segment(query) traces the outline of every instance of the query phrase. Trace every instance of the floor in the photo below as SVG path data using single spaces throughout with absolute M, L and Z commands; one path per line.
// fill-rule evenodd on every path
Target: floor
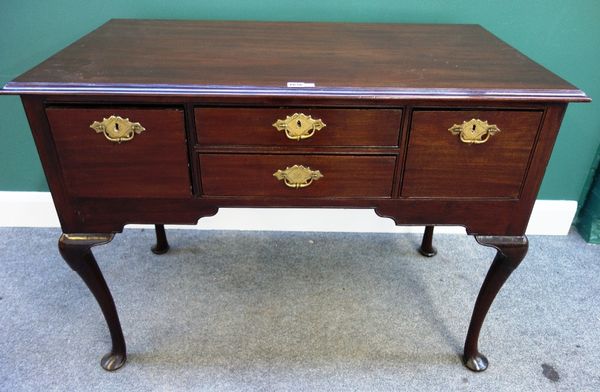
M 128 346 L 128 364 L 112 374 L 100 368 L 99 359 L 110 347 L 110 339 L 98 306 L 85 286 L 61 259 L 55 245 L 60 232 L 56 229 L 1 228 L 0 237 L 0 391 L 485 391 L 600 391 L 600 246 L 587 244 L 575 233 L 563 237 L 531 236 L 529 254 L 504 287 L 492 307 L 482 331 L 479 347 L 491 362 L 487 372 L 474 373 L 461 366 L 460 354 L 474 301 L 495 250 L 477 245 L 471 236 L 440 234 L 433 238 L 439 254 L 430 259 L 416 253 L 421 238 L 417 235 L 167 230 L 172 251 L 159 257 L 148 251 L 154 240 L 152 230 L 127 229 L 110 243 L 94 250 L 117 304 Z

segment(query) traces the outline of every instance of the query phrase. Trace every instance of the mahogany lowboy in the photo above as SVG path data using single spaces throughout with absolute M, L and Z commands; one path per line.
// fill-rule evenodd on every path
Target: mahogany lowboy
M 398 25 L 112 20 L 5 86 L 1 93 L 21 95 L 64 233 L 58 242 L 62 256 L 86 283 L 102 308 L 114 345 L 101 362 L 106 370 L 116 370 L 126 362 L 126 347 L 113 299 L 90 248 L 108 242 L 129 223 L 156 223 L 157 243 L 151 250 L 159 255 L 169 248 L 163 224 L 194 224 L 202 217 L 215 214 L 220 207 L 323 207 L 370 208 L 400 224 L 427 225 L 420 252 L 429 257 L 437 253 L 432 244 L 433 225 L 461 225 L 482 244 L 498 251 L 476 301 L 465 344 L 464 363 L 470 370 L 483 371 L 489 362 L 477 349 L 482 323 L 497 292 L 528 251 L 525 230 L 567 103 L 590 101 L 581 91 L 522 55 L 477 25 Z

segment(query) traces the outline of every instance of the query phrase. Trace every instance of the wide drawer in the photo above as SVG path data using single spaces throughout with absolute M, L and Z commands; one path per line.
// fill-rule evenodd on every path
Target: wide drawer
M 94 108 L 82 108 L 48 107 L 46 111 L 60 163 L 65 186 L 70 196 L 93 197 L 141 197 L 148 198 L 171 197 L 175 198 L 191 197 L 190 181 L 183 111 L 169 108 L 159 109 L 138 109 L 118 107 Z M 125 130 L 129 123 L 140 123 L 134 130 L 139 131 L 144 128 L 140 133 L 134 132 L 121 140 L 111 141 L 102 131 L 98 132 L 90 126 L 95 123 L 98 130 L 104 119 L 108 119 L 104 127 Z M 117 116 L 122 119 L 111 123 L 111 116 Z M 131 140 L 124 140 L 131 136 Z
M 203 193 L 208 196 L 286 196 L 291 198 L 314 197 L 391 197 L 396 156 L 353 156 L 317 155 L 297 155 L 291 154 L 275 155 L 233 154 L 200 154 L 199 158 Z M 306 181 L 298 180 L 310 168 L 314 179 Z M 287 174 L 277 175 L 279 169 Z M 303 166 L 293 169 L 294 165 Z M 288 174 L 290 178 L 282 178 Z
M 201 145 L 267 145 L 290 146 L 371 146 L 378 147 L 398 145 L 402 109 L 346 109 L 312 108 L 222 108 L 202 107 L 195 109 L 195 118 L 198 140 Z
M 496 110 L 415 110 L 412 116 L 406 162 L 401 195 L 408 197 L 485 197 L 518 198 L 524 179 L 542 116 L 542 111 Z M 479 138 L 471 139 L 475 134 L 479 134 Z M 461 126 L 466 133 L 460 134 Z

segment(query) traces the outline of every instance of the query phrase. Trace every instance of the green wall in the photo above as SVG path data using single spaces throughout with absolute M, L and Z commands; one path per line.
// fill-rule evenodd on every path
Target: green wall
M 176 1 L 154 0 L 141 1 L 91 0 L 1 0 L 0 5 L 0 84 L 8 81 L 111 18 L 230 19 L 267 20 L 441 23 L 475 23 L 480 24 L 533 59 L 582 89 L 596 101 L 590 104 L 572 104 L 567 113 L 538 198 L 580 200 L 591 175 L 594 156 L 600 140 L 600 0 L 565 1 L 555 0 L 501 1 L 449 0 L 262 0 L 180 0 Z M 45 191 L 47 187 L 18 97 L 1 96 L 0 104 L 0 190 Z

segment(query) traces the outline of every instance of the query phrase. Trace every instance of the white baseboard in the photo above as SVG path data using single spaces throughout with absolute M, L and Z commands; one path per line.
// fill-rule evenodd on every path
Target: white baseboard
M 315 209 L 223 208 L 214 216 L 201 219 L 196 226 L 169 225 L 168 228 L 178 228 L 208 230 L 248 230 L 271 231 L 315 231 L 338 232 L 370 232 L 393 233 L 422 232 L 422 227 L 414 226 L 396 226 L 392 220 L 380 218 L 371 209 Z M 60 227 L 59 222 L 49 192 L 0 192 L 0 227 Z M 566 200 L 538 200 L 535 204 L 526 234 L 553 235 L 567 235 L 577 209 L 577 202 Z M 466 229 L 456 226 L 435 228 L 437 233 L 464 233 Z M 127 227 L 152 227 L 148 225 L 131 225 Z

